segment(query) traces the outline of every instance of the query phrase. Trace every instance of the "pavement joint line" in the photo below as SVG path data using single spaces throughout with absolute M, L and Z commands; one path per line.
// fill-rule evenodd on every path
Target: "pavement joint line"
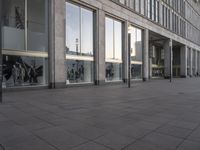
M 200 128 L 200 124 L 189 133 L 191 134 L 187 134 L 189 135 L 185 137 L 183 141 L 179 144 L 175 150 L 177 150 L 184 142 L 184 141 L 188 140 L 188 137 L 197 129 Z M 189 139 L 189 141 L 193 141 L 195 142 L 197 141 L 191 140 Z
M 2 144 L 0 144 L 0 149 L 2 150 L 6 150 Z

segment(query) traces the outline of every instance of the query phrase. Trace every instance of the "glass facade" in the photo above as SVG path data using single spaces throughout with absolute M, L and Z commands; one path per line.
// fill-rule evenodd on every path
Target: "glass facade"
M 143 45 L 142 34 L 142 30 L 138 28 L 131 26 L 130 26 L 128 30 L 128 33 L 131 34 L 131 75 L 132 79 L 141 79 L 142 77 L 142 68 L 143 52 Z
M 105 48 L 106 46 L 105 54 L 106 60 L 105 58 L 106 66 L 106 81 L 113 81 L 122 80 L 122 23 L 112 18 L 106 17 L 106 21 L 105 28 L 106 32 L 105 33 L 105 39 L 106 43 Z
M 3 88 L 11 87 L 39 85 L 46 85 L 48 82 L 48 54 L 47 50 L 48 40 L 48 10 L 47 8 L 48 4 L 48 0 L 11 0 L 7 1 L 7 0 L 3 2 L 3 16 L 2 39 L 2 43 L 3 51 L 2 49 L 3 57 Z
M 151 50 L 152 64 L 152 77 L 164 77 L 164 49 L 160 48 L 162 47 L 152 46 Z
M 93 40 L 93 11 L 79 6 L 71 3 L 66 2 L 66 62 L 67 80 L 67 84 L 76 83 L 84 83 L 93 82 L 94 71 L 93 66 L 94 59 Z

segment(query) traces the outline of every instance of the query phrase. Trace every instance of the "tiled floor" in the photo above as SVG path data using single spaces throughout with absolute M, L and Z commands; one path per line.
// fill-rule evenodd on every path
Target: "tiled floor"
M 41 90 L 18 92 L 10 92 L 4 93 L 3 97 L 4 103 L 0 105 L 0 149 L 11 150 L 200 150 L 200 78 L 194 78 L 190 79 L 174 79 L 173 84 L 166 80 L 153 80 L 146 83 L 141 82 L 133 83 L 130 89 L 123 85 L 114 85 L 86 87 L 80 87 L 64 89 L 48 90 Z

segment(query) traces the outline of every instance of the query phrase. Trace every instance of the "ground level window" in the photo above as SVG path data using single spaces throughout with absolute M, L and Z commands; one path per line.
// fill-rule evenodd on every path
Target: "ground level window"
M 68 60 L 66 61 L 67 79 L 67 84 L 72 83 L 89 83 L 93 82 L 93 70 L 94 72 L 93 65 L 93 61 L 74 60 Z
M 115 80 L 118 81 L 122 79 L 122 64 L 120 63 L 106 63 L 106 81 L 111 81 Z
M 3 55 L 3 87 L 5 88 L 9 87 L 26 86 L 39 85 L 43 85 L 47 84 L 48 79 L 47 64 L 47 58 L 33 57 L 21 56 L 17 56 Z

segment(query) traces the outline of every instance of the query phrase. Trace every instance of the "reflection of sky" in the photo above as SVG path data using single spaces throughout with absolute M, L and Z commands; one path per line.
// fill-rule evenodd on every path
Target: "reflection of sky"
M 134 27 L 132 26 L 130 26 L 129 29 L 129 31 L 127 32 L 131 33 L 131 55 L 133 59 L 138 61 L 142 61 L 142 30 Z
M 70 51 L 77 52 L 85 53 L 89 54 L 93 54 L 93 12 L 86 9 L 81 8 L 75 5 L 68 3 L 66 3 L 66 17 L 67 15 L 66 22 L 66 45 L 69 49 Z M 80 39 L 81 37 L 81 41 Z
M 106 34 L 105 38 L 106 42 L 106 58 L 109 59 L 116 59 L 121 60 L 122 58 L 122 27 L 121 22 L 114 20 L 110 18 L 106 17 Z

